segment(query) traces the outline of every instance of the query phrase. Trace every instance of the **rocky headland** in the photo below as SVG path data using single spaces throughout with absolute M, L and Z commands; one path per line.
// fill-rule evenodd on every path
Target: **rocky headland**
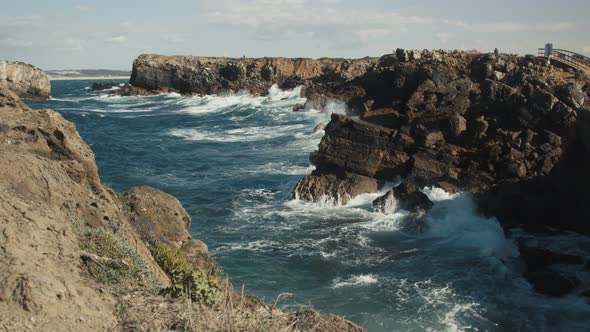
M 6 85 L 0 85 L 0 253 L 0 331 L 158 331 L 162 330 L 189 331 L 364 331 L 360 327 L 341 318 L 306 310 L 295 313 L 285 313 L 244 292 L 236 292 L 209 254 L 205 243 L 191 238 L 188 229 L 192 220 L 178 200 L 167 194 L 149 187 L 136 187 L 119 194 L 101 183 L 92 151 L 81 138 L 74 125 L 52 110 L 31 110 Z
M 49 99 L 51 90 L 50 81 L 46 73 L 42 70 L 32 65 L 20 62 L 6 61 L 0 61 L 0 84 L 6 85 L 21 98 L 36 99 Z
M 308 90 L 305 95 L 326 94 L 333 98 L 346 99 L 356 95 L 354 91 L 338 88 L 364 74 L 377 62 L 377 58 L 349 59 L 337 59 L 325 58 L 319 59 L 297 58 L 235 58 L 180 56 L 170 56 L 147 54 L 140 56 L 134 61 L 129 85 L 113 93 L 124 95 L 146 95 L 167 92 L 175 92 L 183 94 L 222 94 L 244 92 L 259 95 L 266 95 L 270 87 L 275 84 L 284 89 L 290 89 L 304 85 Z
M 419 186 L 436 186 L 451 192 L 472 192 L 482 213 L 497 218 L 507 231 L 514 227 L 522 227 L 532 232 L 564 230 L 590 235 L 590 212 L 585 203 L 590 201 L 588 168 L 590 155 L 588 92 L 590 85 L 584 74 L 567 68 L 554 67 L 544 58 L 489 53 L 439 52 L 398 50 L 395 54 L 383 56 L 376 67 L 350 83 L 351 89 L 363 91 L 362 96 L 348 99 L 349 115 L 333 114 L 317 151 L 311 154 L 310 159 L 317 169 L 299 181 L 292 193 L 293 198 L 344 204 L 357 195 L 374 192 L 386 183 L 404 179 Z M 550 295 L 564 295 L 580 286 L 575 276 L 565 276 L 553 271 L 552 266 L 558 264 L 573 265 L 583 270 L 584 258 L 565 255 L 522 245 L 520 250 L 526 265 L 525 275 L 537 291 Z M 418 196 L 405 194 L 407 183 L 402 184 L 373 203 L 379 212 L 393 202 L 407 210 L 427 210 L 429 204 Z M 544 264 L 531 264 L 540 259 Z

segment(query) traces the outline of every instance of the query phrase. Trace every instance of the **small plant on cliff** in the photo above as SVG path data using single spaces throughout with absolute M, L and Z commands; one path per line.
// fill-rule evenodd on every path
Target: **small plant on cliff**
M 90 254 L 83 258 L 89 274 L 98 281 L 107 284 L 116 285 L 121 283 L 128 284 L 139 284 L 144 285 L 154 284 L 153 275 L 149 270 L 142 258 L 138 254 L 135 247 L 131 244 L 126 236 L 123 227 L 112 229 L 102 228 L 104 227 L 95 228 L 84 226 L 80 226 L 75 228 L 80 238 L 80 249 Z
M 179 250 L 162 243 L 157 243 L 154 252 L 154 257 L 159 266 L 170 276 L 172 284 L 169 288 L 165 289 L 163 293 L 175 297 L 189 297 L 192 301 L 212 306 L 220 303 L 223 297 L 223 288 L 221 283 L 217 277 L 213 274 L 201 271 L 197 271 L 193 266 Z

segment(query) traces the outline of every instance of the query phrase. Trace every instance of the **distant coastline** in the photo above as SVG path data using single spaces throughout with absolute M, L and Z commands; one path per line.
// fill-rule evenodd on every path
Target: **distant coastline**
M 52 81 L 69 80 L 118 80 L 125 79 L 129 80 L 130 76 L 57 76 L 49 75 L 49 79 Z

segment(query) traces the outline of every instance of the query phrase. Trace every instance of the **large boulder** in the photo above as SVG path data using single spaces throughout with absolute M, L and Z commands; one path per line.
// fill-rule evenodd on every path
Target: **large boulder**
M 579 109 L 585 104 L 586 94 L 578 84 L 570 82 L 555 87 L 555 95 L 564 103 L 568 106 L 574 109 Z
M 294 199 L 339 205 L 344 205 L 348 203 L 350 199 L 361 194 L 375 192 L 378 188 L 378 181 L 373 178 L 352 173 L 347 173 L 342 176 L 330 174 L 309 175 L 301 179 L 297 184 L 292 193 L 291 198 Z
M 48 99 L 50 96 L 51 88 L 49 79 L 46 73 L 40 69 L 32 65 L 19 62 L 0 61 L 0 83 L 5 85 L 18 96 L 21 98 L 36 99 Z
M 373 201 L 373 209 L 378 212 L 387 213 L 392 213 L 400 210 L 404 210 L 408 211 L 418 218 L 423 216 L 432 208 L 433 204 L 425 194 L 418 190 L 416 186 L 408 182 L 402 182 L 400 185 L 390 190 L 384 195 L 378 198 Z
M 174 197 L 159 190 L 150 187 L 140 186 L 131 189 L 121 194 L 121 199 L 130 215 L 131 223 L 145 242 L 153 244 L 159 242 L 164 242 L 179 248 L 185 242 L 191 239 L 188 230 L 191 223 L 191 218 L 178 200 Z

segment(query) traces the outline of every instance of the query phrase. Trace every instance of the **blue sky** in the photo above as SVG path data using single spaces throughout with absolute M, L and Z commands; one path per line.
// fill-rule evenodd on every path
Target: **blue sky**
M 245 0 L 143 1 L 23 0 L 0 0 L 0 59 L 25 61 L 46 69 L 69 69 L 96 68 L 129 69 L 134 58 L 141 53 L 182 54 L 217 56 L 357 57 L 383 55 L 398 47 L 409 49 L 474 49 L 490 51 L 497 47 L 500 51 L 518 53 L 533 53 L 546 42 L 551 41 L 557 47 L 590 54 L 590 21 L 586 18 L 590 12 L 590 0 L 563 0 L 559 2 L 545 0 L 495 1 L 437 0 Z

